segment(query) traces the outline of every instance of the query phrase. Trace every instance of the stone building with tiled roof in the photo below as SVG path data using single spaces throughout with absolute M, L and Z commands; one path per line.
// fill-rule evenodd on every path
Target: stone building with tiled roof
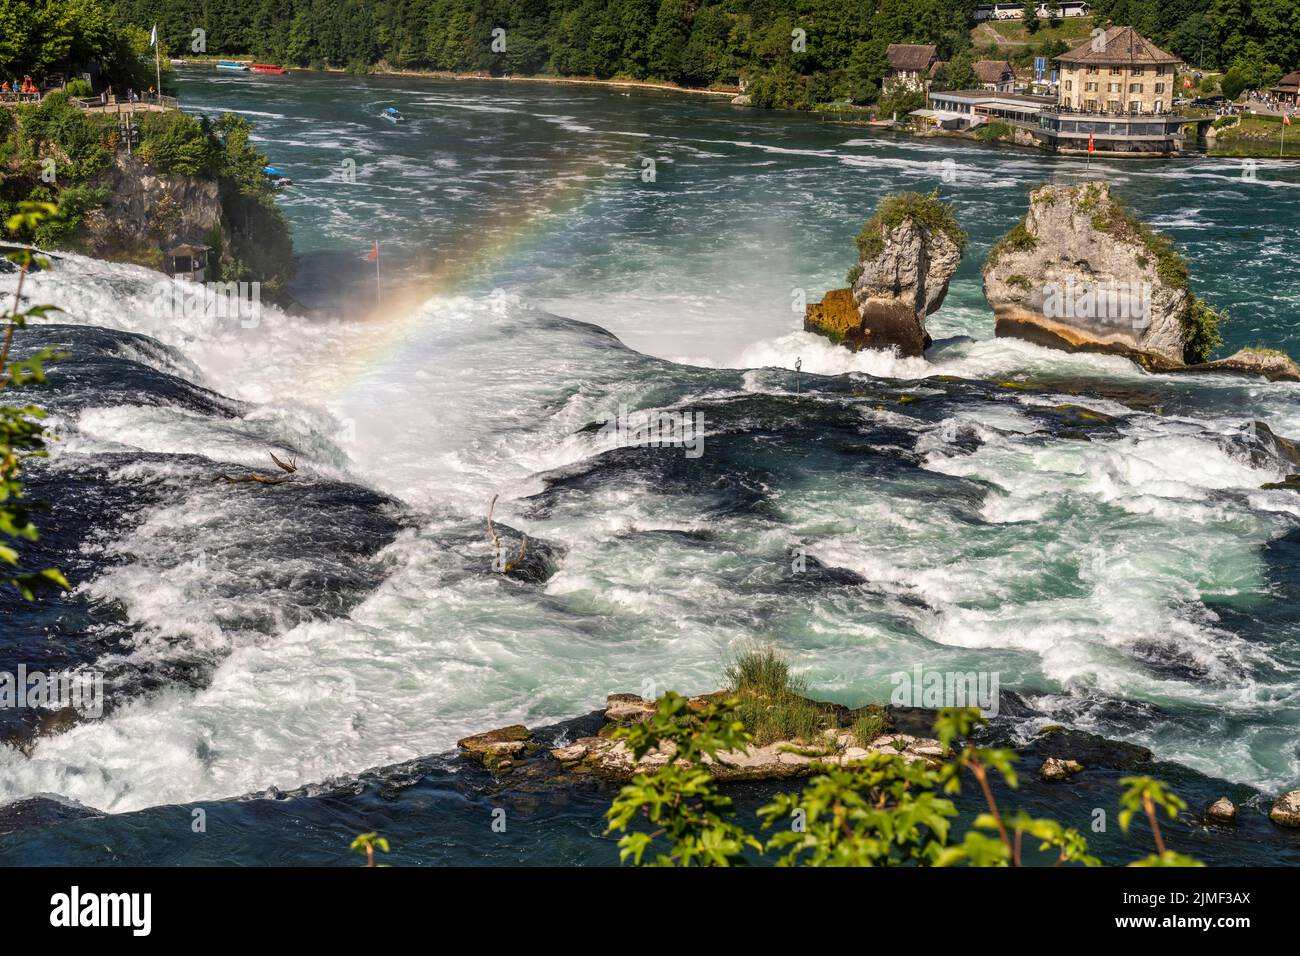
M 1175 93 L 1175 76 L 1179 58 L 1160 49 L 1129 26 L 1113 26 L 1103 32 L 1099 31 L 1087 42 L 1055 59 L 1060 67 L 1059 104 L 1076 111 L 1118 114 L 1161 113 L 1170 111 Z
M 972 65 L 972 69 L 979 81 L 982 89 L 999 92 L 1013 92 L 1015 82 L 1015 70 L 1008 60 L 977 60 Z
M 1043 110 L 1037 135 L 1046 146 L 1061 151 L 1087 153 L 1090 146 L 1095 152 L 1145 156 L 1168 155 L 1181 150 L 1184 125 L 1202 121 L 1178 115 L 1173 106 L 1180 58 L 1165 52 L 1128 26 L 1113 26 L 1103 31 L 1097 30 L 1089 41 L 1055 59 L 1059 66 L 1058 105 Z
M 931 44 L 890 44 L 886 51 L 888 66 L 882 85 L 886 91 L 899 85 L 906 85 L 923 91 L 931 74 L 931 70 L 938 60 L 937 47 Z

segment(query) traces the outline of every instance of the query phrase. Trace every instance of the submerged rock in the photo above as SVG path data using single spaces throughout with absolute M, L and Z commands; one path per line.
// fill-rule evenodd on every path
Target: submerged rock
M 1076 760 L 1050 757 L 1045 760 L 1040 769 L 1040 776 L 1044 781 L 1057 782 L 1064 780 L 1084 769 Z
M 1251 347 L 1239 351 L 1225 358 L 1203 363 L 1186 366 L 1186 371 L 1226 372 L 1261 376 L 1271 381 L 1300 381 L 1300 366 L 1285 353 L 1274 349 Z
M 511 767 L 515 758 L 520 758 L 536 750 L 536 745 L 531 743 L 532 734 L 524 725 L 512 725 L 507 727 L 468 737 L 457 741 L 457 747 L 467 756 L 478 761 L 490 769 L 504 770 Z
M 994 311 L 996 336 L 1021 338 L 1049 348 L 1122 354 L 1155 371 L 1173 370 L 1202 361 L 1217 343 L 1217 314 L 1189 290 L 1186 263 L 1165 238 L 1131 216 L 1111 195 L 1107 183 L 1094 182 L 1073 186 L 1046 185 L 1032 191 L 1026 217 L 993 247 L 983 268 L 984 293 Z
M 1291 828 L 1300 828 L 1300 790 L 1293 790 L 1280 797 L 1274 804 L 1270 811 L 1269 816 L 1272 821 L 1279 825 Z
M 1225 797 L 1220 797 L 1206 811 L 1205 818 L 1208 823 L 1223 825 L 1235 823 L 1238 813 L 1238 808 L 1232 801 Z
M 865 349 L 893 349 L 903 356 L 920 356 L 931 341 L 923 320 L 940 307 L 959 263 L 966 239 L 949 208 L 934 195 L 904 194 L 888 196 L 856 238 L 860 262 L 850 274 L 851 289 L 830 290 L 821 302 L 806 306 L 804 330 L 824 335 L 854 351 Z

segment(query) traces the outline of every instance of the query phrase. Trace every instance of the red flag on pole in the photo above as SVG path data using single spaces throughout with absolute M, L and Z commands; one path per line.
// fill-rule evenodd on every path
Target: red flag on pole
M 377 261 L 379 253 L 377 241 L 375 241 L 372 248 L 367 257 L 366 261 Z
M 1088 148 L 1088 153 L 1091 154 L 1094 152 L 1095 147 L 1094 142 L 1094 138 L 1093 133 L 1090 132 Z
M 1283 123 L 1288 127 L 1292 125 L 1290 119 L 1289 114 L 1283 113 Z

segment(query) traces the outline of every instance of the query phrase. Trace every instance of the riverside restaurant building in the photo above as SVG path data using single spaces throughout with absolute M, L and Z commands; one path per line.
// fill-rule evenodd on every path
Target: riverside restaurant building
M 1131 27 L 1120 26 L 1096 33 L 1089 41 L 1055 59 L 1061 69 L 1057 104 L 1043 109 L 1036 134 L 1044 146 L 1065 152 L 1087 152 L 1090 139 L 1096 152 L 1161 155 L 1178 152 L 1182 145 L 1182 127 L 1190 121 L 1177 113 L 1173 107 L 1179 58 L 1156 47 Z
M 1036 142 L 1045 148 L 1066 153 L 1087 153 L 1091 142 L 1094 152 L 1135 157 L 1172 155 L 1182 150 L 1184 126 L 1210 121 L 1181 115 L 1173 108 L 1179 59 L 1155 46 L 1130 27 L 1113 27 L 1096 33 L 1087 43 L 1057 58 L 1060 74 L 1056 98 L 993 90 L 930 91 L 926 108 L 910 114 L 938 129 L 969 130 L 994 121 L 1017 128 L 1015 142 Z

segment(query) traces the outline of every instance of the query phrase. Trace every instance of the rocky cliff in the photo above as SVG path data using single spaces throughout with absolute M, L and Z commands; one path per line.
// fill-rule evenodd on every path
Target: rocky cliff
M 1042 345 L 1074 351 L 1111 352 L 1126 355 L 1153 369 L 1171 369 L 1202 360 L 1218 341 L 1215 331 L 1217 315 L 1189 291 L 1186 263 L 1167 240 L 1136 220 L 1111 196 L 1108 184 L 1095 182 L 1072 186 L 1046 185 L 1032 191 L 1026 217 L 993 247 L 983 269 L 984 293 L 995 313 L 996 335 L 1022 338 Z
M 939 308 L 947 292 L 948 285 L 959 264 L 966 239 L 949 208 L 940 202 L 936 195 L 903 194 L 887 197 L 857 237 L 859 263 L 850 274 L 851 289 L 831 290 L 821 302 L 807 305 L 804 329 L 827 336 L 855 351 L 863 349 L 894 349 L 902 356 L 919 356 L 930 343 L 924 319 Z
M 210 245 L 220 241 L 223 209 L 216 180 L 172 174 L 162 174 L 130 155 L 119 153 L 101 179 L 109 194 L 106 204 L 88 212 L 78 240 L 78 247 L 87 254 L 98 258 L 134 261 L 157 267 L 160 263 L 160 250 L 183 244 Z

